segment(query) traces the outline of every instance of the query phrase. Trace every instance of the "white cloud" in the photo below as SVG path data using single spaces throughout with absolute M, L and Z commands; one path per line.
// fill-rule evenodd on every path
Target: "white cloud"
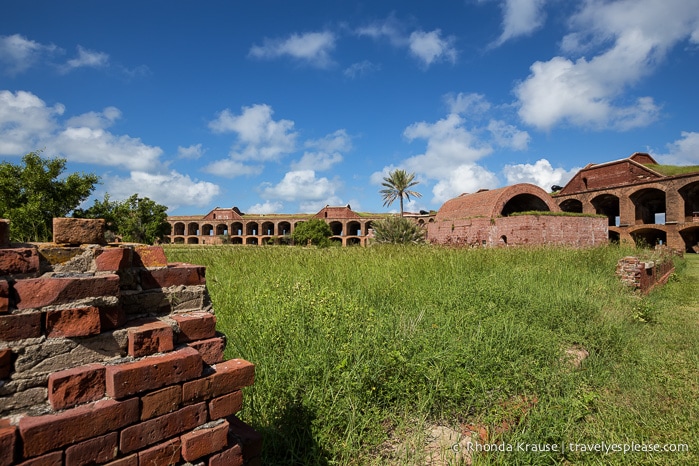
M 209 182 L 193 180 L 187 175 L 181 174 L 173 170 L 168 173 L 156 174 L 133 170 L 128 178 L 116 177 L 106 177 L 104 181 L 106 189 L 115 200 L 125 199 L 137 192 L 141 197 L 147 197 L 173 210 L 183 206 L 192 206 L 203 207 L 210 206 L 212 201 L 220 192 L 219 186 Z
M 344 157 L 338 153 L 310 152 L 305 152 L 300 160 L 291 163 L 291 168 L 296 171 L 303 170 L 325 171 L 329 169 L 334 165 L 342 161 Z
M 475 93 L 463 94 L 465 93 L 458 93 L 457 95 L 449 94 L 444 97 L 449 108 L 450 113 L 461 114 L 471 114 L 480 115 L 485 113 L 491 109 L 491 105 L 486 99 L 484 95 Z
M 61 71 L 65 73 L 75 69 L 84 67 L 97 68 L 109 66 L 109 55 L 103 52 L 98 52 L 86 49 L 82 46 L 78 46 L 78 57 L 68 60 L 65 65 L 61 67 Z
M 154 170 L 159 164 L 159 159 L 163 152 L 161 148 L 145 144 L 138 138 L 134 138 L 127 135 L 115 135 L 101 128 L 91 128 L 87 126 L 80 127 L 68 127 L 55 136 L 51 144 L 51 148 L 56 150 L 71 161 L 121 167 L 131 170 Z
M 440 28 L 427 32 L 420 30 L 415 30 L 408 35 L 403 24 L 391 15 L 389 18 L 382 22 L 377 22 L 356 29 L 355 33 L 360 36 L 365 36 L 377 40 L 385 38 L 395 47 L 408 49 L 411 55 L 419 60 L 426 67 L 438 62 L 445 62 L 456 63 L 458 52 L 454 45 L 455 40 L 454 36 L 443 37 Z
M 40 148 L 46 146 L 58 126 L 56 118 L 64 113 L 65 109 L 62 104 L 57 104 L 51 107 L 47 106 L 45 102 L 31 92 L 21 91 L 14 93 L 3 89 L 0 93 L 0 155 L 18 156 Z
M 336 36 L 331 32 L 325 31 L 323 32 L 313 32 L 301 34 L 292 34 L 289 38 L 282 40 L 277 40 L 265 39 L 263 45 L 253 45 L 249 51 L 249 55 L 256 58 L 267 59 L 277 58 L 283 56 L 289 56 L 317 67 L 323 68 L 327 67 L 333 63 L 330 54 L 335 47 Z
M 470 193 L 478 191 L 480 189 L 490 189 L 498 186 L 498 181 L 496 175 L 485 168 L 476 164 L 469 163 L 460 165 L 452 170 L 447 176 L 440 179 L 433 188 L 433 202 L 440 204 L 450 199 L 458 196 L 464 193 Z
M 177 157 L 183 159 L 198 160 L 206 151 L 202 148 L 202 144 L 193 145 L 186 147 L 178 146 L 177 153 Z
M 359 77 L 361 77 L 379 70 L 381 69 L 381 66 L 373 63 L 367 60 L 362 60 L 364 61 L 354 63 L 344 70 L 343 73 L 346 77 L 353 79 Z
M 544 10 L 546 0 L 503 0 L 502 5 L 503 15 L 502 34 L 493 45 L 498 46 L 509 40 L 522 36 L 530 35 L 544 24 L 546 17 Z
M 515 150 L 523 150 L 527 149 L 530 139 L 528 132 L 519 130 L 518 128 L 503 121 L 497 120 L 490 120 L 487 128 L 490 132 L 493 138 L 494 143 L 498 146 Z
M 33 66 L 42 58 L 55 52 L 60 52 L 61 50 L 53 44 L 49 45 L 44 45 L 26 38 L 18 34 L 7 36 L 0 36 L 0 63 L 5 64 L 5 72 L 10 75 L 20 74 Z
M 247 165 L 241 162 L 230 159 L 220 159 L 222 160 L 215 161 L 203 167 L 202 171 L 211 174 L 227 178 L 234 178 L 238 176 L 257 175 L 262 173 L 264 167 L 261 165 Z
M 667 145 L 668 151 L 666 154 L 651 154 L 660 164 L 677 165 L 699 165 L 699 132 L 681 132 L 681 138 Z
M 293 131 L 294 122 L 289 120 L 280 120 L 276 121 L 272 119 L 273 111 L 269 105 L 260 104 L 249 107 L 243 107 L 241 115 L 233 115 L 230 110 L 226 109 L 218 114 L 217 118 L 209 123 L 209 128 L 216 133 L 235 133 L 238 140 L 231 152 L 230 156 L 235 160 L 276 161 L 281 157 L 295 150 L 297 133 Z
M 261 196 L 265 199 L 276 199 L 289 202 L 295 201 L 299 201 L 307 203 L 325 202 L 330 199 L 335 199 L 335 191 L 338 186 L 337 182 L 324 177 L 317 178 L 314 170 L 294 170 L 286 173 L 284 177 L 278 184 L 274 185 L 266 183 L 261 186 Z
M 115 121 L 121 118 L 121 112 L 118 108 L 109 106 L 105 108 L 102 112 L 98 112 L 92 111 L 78 116 L 72 117 L 65 122 L 66 127 L 86 127 L 94 129 L 105 129 L 113 125 Z
M 345 130 L 338 130 L 333 133 L 329 134 L 323 138 L 316 140 L 310 140 L 305 142 L 305 147 L 312 149 L 316 149 L 316 151 L 308 151 L 304 153 L 301 159 L 291 164 L 291 168 L 296 171 L 301 170 L 325 171 L 343 160 L 342 152 L 346 152 L 352 149 L 351 139 L 347 134 Z
M 624 130 L 647 125 L 658 118 L 659 109 L 651 97 L 640 97 L 630 104 L 628 99 L 622 99 L 623 93 L 633 84 L 653 71 L 669 49 L 682 40 L 694 40 L 699 22 L 699 5 L 696 0 L 623 0 L 613 1 L 587 0 L 571 21 L 572 32 L 562 40 L 562 51 L 568 53 L 599 52 L 591 58 L 582 57 L 575 59 L 559 56 L 545 62 L 537 61 L 530 68 L 531 74 L 515 88 L 515 93 L 519 100 L 519 114 L 523 121 L 540 129 L 547 130 L 562 122 L 597 129 L 610 128 Z
M 280 212 L 283 208 L 283 204 L 280 202 L 265 201 L 267 202 L 255 204 L 251 206 L 247 209 L 247 212 L 257 214 L 270 214 Z
M 533 164 L 523 164 L 507 165 L 502 169 L 508 184 L 527 183 L 534 184 L 546 190 L 550 190 L 553 185 L 563 186 L 581 169 L 578 167 L 567 171 L 561 168 L 554 169 L 547 159 L 541 159 Z
M 412 33 L 409 38 L 409 47 L 411 54 L 421 60 L 425 66 L 429 66 L 434 63 L 441 61 L 447 61 L 453 64 L 456 62 L 457 52 L 453 45 L 454 41 L 454 37 L 441 38 L 441 31 L 438 29 L 430 32 L 416 31 Z

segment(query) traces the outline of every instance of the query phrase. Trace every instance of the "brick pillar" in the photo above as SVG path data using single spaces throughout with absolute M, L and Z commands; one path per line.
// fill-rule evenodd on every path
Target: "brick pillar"
M 620 226 L 626 226 L 635 225 L 635 206 L 632 200 L 626 195 L 619 197 L 620 217 Z
M 685 220 L 684 212 L 685 208 L 685 201 L 676 189 L 671 189 L 666 192 L 666 224 L 670 224 L 683 223 Z

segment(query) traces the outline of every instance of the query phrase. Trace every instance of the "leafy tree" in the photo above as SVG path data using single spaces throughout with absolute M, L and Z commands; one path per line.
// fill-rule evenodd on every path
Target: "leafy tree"
M 11 240 L 16 241 L 50 241 L 52 237 L 52 223 L 54 217 L 65 217 L 90 195 L 99 181 L 99 177 L 93 174 L 73 173 L 59 179 L 66 168 L 66 158 L 42 158 L 40 150 L 26 154 L 22 159 L 22 164 L 16 165 L 6 162 L 0 163 L 0 217 L 11 219 Z
M 92 207 L 85 210 L 76 210 L 73 216 L 85 218 L 105 218 L 106 228 L 115 235 L 119 235 L 126 241 L 150 244 L 154 243 L 170 233 L 170 225 L 167 221 L 167 207 L 159 204 L 147 197 L 141 198 L 136 194 L 123 201 L 112 201 L 107 193 L 102 201 L 96 200 Z
M 311 244 L 324 247 L 330 245 L 330 238 L 332 235 L 332 231 L 329 225 L 325 221 L 315 218 L 298 224 L 292 234 L 292 238 L 295 244 L 304 245 Z
M 408 174 L 404 169 L 396 169 L 390 173 L 388 177 L 384 177 L 382 184 L 385 188 L 380 191 L 384 202 L 384 207 L 392 204 L 396 199 L 400 199 L 400 214 L 402 218 L 404 213 L 403 198 L 410 200 L 410 196 L 421 198 L 421 193 L 409 189 L 420 182 L 414 180 L 415 173 Z
M 374 240 L 379 243 L 412 244 L 423 243 L 425 238 L 425 233 L 423 228 L 414 222 L 401 216 L 391 216 L 384 219 L 373 222 Z

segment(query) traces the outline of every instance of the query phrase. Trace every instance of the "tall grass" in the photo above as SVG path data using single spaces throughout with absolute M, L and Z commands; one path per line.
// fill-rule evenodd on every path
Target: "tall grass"
M 559 248 L 459 250 L 426 246 L 397 247 L 388 245 L 365 248 L 234 247 L 167 247 L 168 259 L 207 265 L 207 284 L 216 310 L 219 330 L 228 335 L 227 357 L 241 357 L 256 364 L 256 384 L 245 392 L 243 418 L 264 434 L 264 463 L 284 465 L 379 464 L 425 464 L 419 446 L 424 439 L 423 425 L 482 426 L 488 431 L 487 442 L 552 444 L 618 442 L 688 442 L 695 450 L 687 453 L 644 454 L 604 456 L 571 452 L 477 454 L 473 464 L 548 464 L 564 462 L 636 464 L 690 464 L 697 456 L 699 434 L 692 428 L 699 413 L 697 384 L 699 327 L 696 310 L 680 311 L 682 303 L 692 303 L 687 287 L 696 290 L 697 278 L 679 278 L 649 298 L 640 298 L 622 286 L 613 274 L 617 259 L 633 251 L 610 247 L 581 250 Z M 580 370 L 573 370 L 563 355 L 572 346 L 583 347 L 591 354 Z M 646 324 L 633 317 L 640 306 L 654 321 Z

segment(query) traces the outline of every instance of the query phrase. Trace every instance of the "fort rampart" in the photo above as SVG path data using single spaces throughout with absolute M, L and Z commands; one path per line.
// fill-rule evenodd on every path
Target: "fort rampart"
M 242 389 L 253 384 L 255 367 L 243 359 L 224 360 L 225 336 L 216 331 L 216 317 L 206 289 L 205 267 L 181 263 L 168 263 L 162 248 L 137 245 L 109 246 L 105 244 L 102 220 L 54 219 L 54 244 L 9 244 L 9 222 L 0 219 L 0 453 L 0 465 L 76 465 L 103 464 L 121 466 L 178 464 L 227 465 L 259 464 L 262 437 L 236 417 L 242 406 Z

